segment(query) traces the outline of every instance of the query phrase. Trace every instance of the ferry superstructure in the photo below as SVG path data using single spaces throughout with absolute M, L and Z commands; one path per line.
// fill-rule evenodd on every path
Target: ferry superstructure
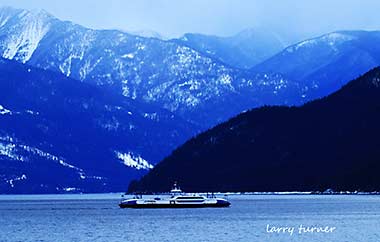
M 150 199 L 143 199 L 142 196 L 137 196 L 131 199 L 127 199 L 123 200 L 119 203 L 120 208 L 194 208 L 217 207 L 228 207 L 232 204 L 229 201 L 223 198 L 218 198 L 213 195 L 211 196 L 203 196 L 195 194 L 191 195 L 183 193 L 179 187 L 175 184 L 171 192 L 171 197 L 167 199 L 163 199 L 159 197 L 157 197 Z

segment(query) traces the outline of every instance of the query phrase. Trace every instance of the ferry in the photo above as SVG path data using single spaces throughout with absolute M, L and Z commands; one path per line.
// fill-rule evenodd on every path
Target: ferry
M 175 184 L 173 188 L 170 192 L 171 193 L 171 197 L 167 199 L 163 199 L 158 197 L 151 199 L 144 199 L 138 195 L 131 199 L 126 199 L 121 201 L 119 205 L 120 208 L 195 208 L 218 207 L 228 207 L 232 204 L 229 201 L 223 198 L 218 198 L 213 195 L 209 196 L 203 196 L 195 194 L 190 195 L 183 193 L 181 189 Z

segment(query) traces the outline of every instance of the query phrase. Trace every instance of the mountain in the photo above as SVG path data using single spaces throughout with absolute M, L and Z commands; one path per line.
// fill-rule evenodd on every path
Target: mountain
M 59 20 L 43 10 L 37 11 L 18 10 L 9 8 L 1 8 L 0 13 L 0 55 L 5 58 L 15 60 L 36 67 L 61 73 L 71 78 L 107 89 L 138 101 L 152 104 L 170 111 L 190 122 L 199 125 L 206 129 L 235 115 L 247 109 L 265 104 L 300 104 L 309 98 L 308 90 L 314 90 L 300 82 L 296 82 L 274 73 L 255 73 L 234 68 L 212 57 L 187 46 L 176 41 L 166 41 L 155 38 L 145 38 L 114 30 L 92 30 L 70 22 Z M 236 39 L 236 43 L 245 38 L 243 33 Z
M 380 64 L 380 48 L 378 44 L 380 40 L 380 31 L 341 31 L 327 34 L 313 39 L 307 40 L 291 46 L 273 57 L 254 67 L 252 70 L 258 72 L 268 72 L 275 71 L 282 74 L 291 79 L 300 81 L 309 86 L 318 87 L 316 91 L 312 93 L 313 98 L 320 97 L 337 90 L 349 81 L 357 77 Z
M 279 38 L 274 33 L 259 29 L 247 29 L 231 37 L 221 37 L 190 33 L 186 34 L 176 42 L 180 43 L 223 62 L 231 66 L 244 69 L 248 69 L 260 63 L 284 49 L 284 46 Z
M 129 191 L 166 191 L 173 181 L 178 181 L 185 190 L 190 191 L 322 191 L 329 189 L 340 191 L 355 190 L 369 191 L 380 190 L 380 138 L 380 68 L 376 68 L 359 78 L 350 82 L 337 92 L 325 98 L 308 103 L 300 107 L 264 107 L 244 113 L 192 139 L 171 154 L 139 181 L 131 183 Z
M 138 178 L 176 147 L 192 136 L 198 128 L 166 110 L 130 99 L 101 88 L 74 80 L 57 73 L 36 68 L 5 59 L 0 59 L 0 193 L 31 193 L 90 192 L 119 191 L 126 190 L 128 182 L 134 178 Z
M 132 35 L 148 38 L 154 38 L 164 40 L 166 40 L 171 39 L 155 31 L 151 30 L 139 30 L 135 31 L 125 31 L 128 33 Z

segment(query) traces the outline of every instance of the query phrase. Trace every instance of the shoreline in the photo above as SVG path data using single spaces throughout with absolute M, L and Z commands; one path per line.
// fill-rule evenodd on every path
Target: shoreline
M 352 192 L 346 191 L 341 191 L 337 192 L 333 191 L 327 191 L 323 192 L 317 191 L 302 192 L 296 191 L 291 191 L 289 192 L 207 192 L 189 192 L 186 194 L 198 194 L 203 195 L 212 194 L 220 196 L 227 196 L 244 195 L 251 196 L 260 195 L 258 196 L 267 195 L 275 195 L 279 196 L 288 195 L 302 196 L 313 195 L 322 195 L 320 196 L 329 195 L 380 195 L 380 191 L 366 192 L 362 192 L 356 191 Z M 31 194 L 26 193 L 4 194 L 0 194 L 0 197 L 9 197 L 14 196 L 23 197 L 32 196 L 36 197 L 43 196 L 87 196 L 97 196 L 101 195 L 106 196 L 132 196 L 137 194 L 141 195 L 152 196 L 161 196 L 170 195 L 170 193 L 134 193 L 116 192 L 102 193 L 45 193 L 47 194 L 41 193 L 29 193 Z

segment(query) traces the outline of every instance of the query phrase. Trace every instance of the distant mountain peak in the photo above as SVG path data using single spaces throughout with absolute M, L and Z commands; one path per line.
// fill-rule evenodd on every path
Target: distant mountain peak
M 28 20 L 37 21 L 43 21 L 45 22 L 50 21 L 57 18 L 54 17 L 54 16 L 44 9 L 37 8 L 35 9 L 27 10 L 23 10 L 23 11 L 19 16 L 23 18 L 27 18 Z
M 0 8 L 0 25 L 2 33 L 6 34 L 4 38 L 1 40 L 2 52 L 3 52 L 2 57 L 9 59 L 14 59 L 23 63 L 29 61 L 40 42 L 49 30 L 54 17 L 44 10 L 43 9 L 27 10 L 14 9 L 9 7 Z M 12 33 L 12 35 L 7 35 L 7 33 Z
M 338 31 L 326 34 L 312 39 L 306 40 L 291 46 L 255 67 L 251 70 L 259 72 L 277 72 L 291 79 L 301 81 L 308 84 L 311 89 L 319 89 L 312 94 L 308 94 L 312 99 L 319 98 L 339 89 L 349 81 L 356 78 L 362 74 L 380 65 L 380 59 L 378 58 L 380 51 L 378 44 L 380 40 L 380 31 L 372 31 L 354 30 L 346 31 Z
M 337 31 L 329 33 L 316 37 L 302 41 L 296 44 L 290 46 L 286 48 L 286 51 L 291 52 L 295 51 L 301 48 L 312 47 L 313 45 L 322 44 L 328 45 L 332 47 L 336 46 L 343 43 L 361 38 L 364 35 L 372 35 L 378 33 L 380 33 L 380 31 L 376 31 L 354 30 L 343 30 L 341 31 Z
M 37 15 L 42 15 L 46 16 L 53 17 L 53 15 L 49 13 L 49 12 L 44 9 L 40 8 L 37 8 L 29 10 L 30 13 Z
M 263 31 L 257 28 L 256 28 L 250 27 L 252 28 L 247 28 L 242 30 L 233 36 L 247 37 L 251 37 L 254 36 L 260 32 L 261 34 Z
M 54 16 L 45 10 L 40 8 L 30 9 L 32 10 L 21 9 L 5 6 L 4 7 L 0 7 L 0 27 L 2 27 L 7 21 L 12 19 L 13 18 L 18 18 L 19 20 L 23 19 L 34 20 L 34 21 L 38 20 L 42 20 L 46 21 L 47 19 L 51 19 L 55 18 Z
M 303 48 L 309 47 L 312 45 L 320 44 L 324 44 L 333 47 L 339 44 L 349 41 L 354 40 L 356 37 L 352 35 L 347 32 L 332 32 L 319 37 L 314 38 L 303 41 L 299 43 L 286 48 L 286 51 L 291 52 L 297 51 L 298 49 Z
M 225 37 L 195 33 L 186 33 L 180 38 L 178 40 L 196 50 L 202 53 L 206 53 L 214 58 L 219 60 L 229 65 L 240 68 L 247 69 L 265 60 L 284 48 L 282 41 L 276 34 L 269 30 L 258 28 L 248 28 L 238 33 Z
M 162 40 L 168 40 L 169 38 L 165 36 L 164 37 L 161 33 L 151 30 L 139 30 L 135 31 L 126 31 L 126 33 L 133 35 L 135 35 L 146 38 L 154 38 Z

